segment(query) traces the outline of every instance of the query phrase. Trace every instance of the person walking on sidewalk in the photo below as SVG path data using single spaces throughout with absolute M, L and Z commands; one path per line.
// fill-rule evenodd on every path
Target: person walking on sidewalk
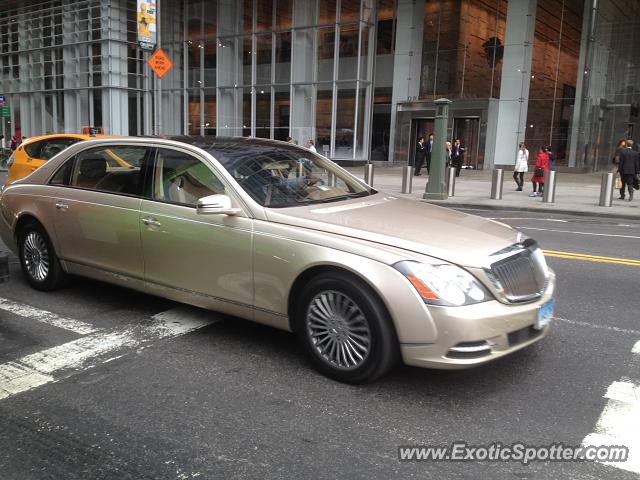
M 529 197 L 543 196 L 544 178 L 546 173 L 549 169 L 549 157 L 544 148 L 540 147 L 538 150 L 534 171 L 531 181 L 533 185 L 533 190 Z
M 517 186 L 516 191 L 522 191 L 524 183 L 524 175 L 528 170 L 529 151 L 526 148 L 525 143 L 520 143 L 515 164 L 513 177 L 516 182 Z
M 459 138 L 456 138 L 452 150 L 451 157 L 451 161 L 452 167 L 455 167 L 456 171 L 456 177 L 459 177 L 462 166 L 464 163 L 464 153 L 465 149 L 461 146 L 461 142 Z
M 640 160 L 639 153 L 632 149 L 633 145 L 633 141 L 627 139 L 625 149 L 620 153 L 619 170 L 622 182 L 622 186 L 620 199 L 624 200 L 625 196 L 624 191 L 625 186 L 627 187 L 629 194 L 629 201 L 633 201 L 634 187 L 638 185 L 638 175 L 640 175 Z
M 424 137 L 420 136 L 418 140 L 416 147 L 415 155 L 414 160 L 415 172 L 415 176 L 419 176 L 422 174 L 420 173 L 425 157 L 426 149 Z
M 425 156 L 427 172 L 428 174 L 430 173 L 431 161 L 433 146 L 433 133 L 429 133 L 428 138 L 428 139 L 425 144 Z
M 620 192 L 620 197 L 624 199 L 624 185 L 622 184 L 621 177 L 619 171 L 620 155 L 622 151 L 626 148 L 626 140 L 622 138 L 619 142 L 612 160 L 612 172 L 615 176 L 615 183 L 614 188 Z

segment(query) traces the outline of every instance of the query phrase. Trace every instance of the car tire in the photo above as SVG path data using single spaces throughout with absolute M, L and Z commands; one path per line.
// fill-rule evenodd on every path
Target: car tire
M 326 272 L 312 279 L 302 290 L 295 314 L 297 332 L 308 356 L 316 368 L 328 377 L 342 382 L 354 384 L 371 382 L 388 372 L 397 363 L 399 356 L 399 347 L 397 337 L 388 312 L 375 292 L 362 281 L 353 276 L 340 272 Z
M 45 291 L 50 291 L 62 287 L 67 283 L 68 277 L 62 268 L 49 237 L 43 227 L 38 222 L 29 222 L 22 227 L 19 232 L 18 237 L 19 256 L 23 272 L 27 280 L 32 287 L 38 290 Z

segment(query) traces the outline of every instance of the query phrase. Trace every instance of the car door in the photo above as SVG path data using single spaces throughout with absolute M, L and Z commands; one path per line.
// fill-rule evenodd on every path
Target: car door
M 145 146 L 135 145 L 110 145 L 91 148 L 79 153 L 54 176 L 52 183 L 58 183 L 65 187 L 56 189 L 54 218 L 59 257 L 69 263 L 72 270 L 88 268 L 105 273 L 114 273 L 143 280 L 143 259 L 140 238 L 140 210 L 144 181 L 154 150 Z M 113 166 L 112 158 L 114 154 L 126 158 L 131 167 Z
M 141 234 L 145 265 L 145 279 L 149 290 L 175 299 L 240 316 L 251 317 L 253 300 L 252 269 L 252 236 L 253 220 L 245 213 L 230 215 L 197 213 L 196 206 L 199 198 L 217 194 L 229 195 L 236 208 L 241 206 L 231 189 L 206 160 L 189 151 L 176 148 L 159 148 L 153 170 L 152 191 L 142 202 L 141 213 L 142 229 Z

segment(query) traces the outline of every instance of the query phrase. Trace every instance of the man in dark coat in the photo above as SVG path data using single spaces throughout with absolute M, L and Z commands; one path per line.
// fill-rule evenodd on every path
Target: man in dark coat
M 460 174 L 461 169 L 464 162 L 464 151 L 465 149 L 461 146 L 461 142 L 459 138 L 456 138 L 453 146 L 451 154 L 451 163 L 452 167 L 455 167 L 456 171 L 456 176 L 457 178 Z
M 633 184 L 638 181 L 638 176 L 640 173 L 640 157 L 639 153 L 632 149 L 633 143 L 631 140 L 627 140 L 626 147 L 620 153 L 620 158 L 618 167 L 623 187 L 620 192 L 621 192 L 620 199 L 624 200 L 624 187 L 626 184 L 629 194 L 629 201 L 633 200 L 634 191 Z
M 433 145 L 433 133 L 429 133 L 428 139 L 425 144 L 425 156 L 426 162 L 427 172 L 430 173 L 431 160 Z
M 416 145 L 416 150 L 414 160 L 415 172 L 415 176 L 419 176 L 421 175 L 420 171 L 422 167 L 425 157 L 426 150 L 424 137 L 420 136 Z

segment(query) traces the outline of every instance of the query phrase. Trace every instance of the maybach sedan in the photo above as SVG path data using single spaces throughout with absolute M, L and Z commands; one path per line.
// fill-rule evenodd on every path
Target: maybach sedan
M 400 361 L 413 366 L 450 369 L 479 365 L 514 352 L 545 337 L 553 314 L 555 278 L 536 242 L 504 224 L 419 201 L 377 191 L 327 159 L 304 148 L 282 142 L 242 138 L 215 139 L 103 138 L 73 144 L 28 176 L 3 189 L 1 194 L 0 236 L 19 257 L 26 280 L 36 289 L 50 291 L 65 285 L 70 276 L 90 277 L 297 333 L 312 363 L 325 374 L 343 382 L 360 383 L 378 378 Z M 114 157 L 127 163 L 112 163 Z

